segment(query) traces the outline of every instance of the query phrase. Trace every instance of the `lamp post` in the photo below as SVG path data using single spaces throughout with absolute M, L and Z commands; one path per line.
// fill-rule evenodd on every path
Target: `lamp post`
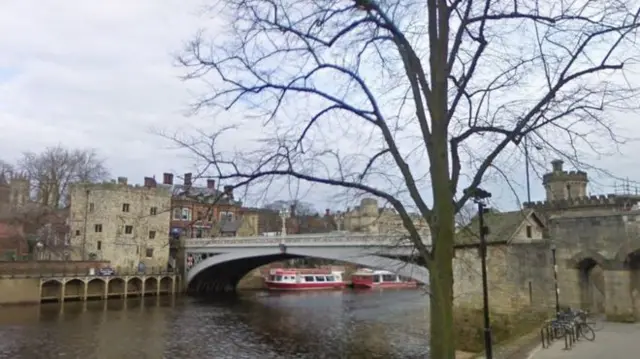
M 556 316 L 558 316 L 560 312 L 559 295 L 558 279 L 557 274 L 557 267 L 556 250 L 556 246 L 554 242 L 551 243 L 552 260 L 554 275 L 555 300 Z
M 36 260 L 41 260 L 43 256 L 42 255 L 42 250 L 44 246 L 44 244 L 40 241 L 38 241 L 36 245 L 37 249 L 37 253 Z
M 289 216 L 290 213 L 288 208 L 287 207 L 283 207 L 279 212 L 281 220 L 281 239 L 280 243 L 283 244 L 285 243 L 285 238 L 287 229 L 286 228 L 286 221 Z
M 484 200 L 491 197 L 491 193 L 488 192 L 479 188 L 475 188 L 471 194 L 471 195 L 478 207 L 479 230 L 480 244 L 481 265 L 483 300 L 484 330 L 485 359 L 493 359 L 492 350 L 492 334 L 490 322 L 490 317 L 488 295 L 487 267 L 486 263 L 487 249 L 486 237 L 489 233 L 489 229 L 484 222 L 484 214 L 488 209 L 485 204 Z

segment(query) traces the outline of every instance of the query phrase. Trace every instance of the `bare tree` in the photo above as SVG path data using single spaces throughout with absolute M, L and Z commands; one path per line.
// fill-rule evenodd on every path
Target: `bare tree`
M 14 171 L 14 166 L 11 164 L 2 160 L 0 160 L 0 176 L 5 176 L 6 179 L 12 175 Z
M 623 80 L 625 67 L 637 53 L 634 42 L 638 27 L 637 3 L 621 0 L 603 2 L 556 0 L 552 1 L 430 0 L 423 1 L 377 0 L 294 1 L 290 0 L 221 0 L 222 7 L 214 9 L 228 32 L 209 42 L 202 33 L 190 43 L 180 61 L 188 70 L 187 79 L 203 78 L 212 88 L 198 103 L 196 109 L 237 109 L 245 116 L 225 130 L 195 139 L 174 138 L 203 160 L 211 175 L 240 187 L 278 176 L 369 193 L 387 201 L 397 211 L 430 272 L 431 358 L 454 358 L 453 299 L 453 267 L 455 214 L 465 206 L 481 183 L 510 153 L 500 156 L 511 146 L 519 146 L 525 135 L 530 145 L 541 146 L 576 161 L 578 152 L 603 137 L 618 143 L 604 109 L 624 110 L 636 105 L 637 89 Z M 245 145 L 246 151 L 224 149 L 225 135 L 234 130 L 229 142 L 260 126 L 260 141 Z M 429 224 L 434 245 L 427 247 L 409 216 L 409 206 L 417 209 Z M 424 177 L 430 181 L 431 197 L 425 193 Z M 226 114 L 225 125 L 233 120 Z
M 69 247 L 68 236 L 68 227 L 66 223 L 66 219 L 68 215 L 67 211 L 63 209 L 57 209 L 34 203 L 30 203 L 15 210 L 3 211 L 0 215 L 0 219 L 8 223 L 20 226 L 24 236 L 29 246 L 30 254 L 38 253 L 40 259 L 65 259 L 67 254 L 73 249 Z
M 59 146 L 46 148 L 42 153 L 25 152 L 17 167 L 26 173 L 37 194 L 38 202 L 46 206 L 57 207 L 64 206 L 69 185 L 75 182 L 92 182 L 105 179 L 108 175 L 104 162 L 93 149 L 69 149 Z

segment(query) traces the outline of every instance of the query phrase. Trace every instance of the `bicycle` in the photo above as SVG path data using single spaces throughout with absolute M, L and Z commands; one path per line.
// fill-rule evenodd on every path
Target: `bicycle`
M 582 337 L 589 341 L 595 341 L 595 331 L 591 325 L 591 321 L 588 321 L 589 317 L 588 312 L 581 310 L 573 310 L 569 308 L 569 309 L 565 311 L 558 314 L 558 318 L 565 321 L 569 321 L 573 322 L 576 332 L 577 337 Z M 595 320 L 593 323 L 595 324 Z

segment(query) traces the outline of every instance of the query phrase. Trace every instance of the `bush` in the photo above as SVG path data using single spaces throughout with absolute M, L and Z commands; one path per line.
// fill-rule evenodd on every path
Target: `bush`
M 516 313 L 506 313 L 492 312 L 490 317 L 492 332 L 492 340 L 494 344 L 504 343 L 518 338 L 529 333 L 542 325 L 550 316 L 547 311 L 536 310 L 531 308 L 524 308 Z M 482 352 L 484 349 L 484 319 L 482 309 L 458 308 L 454 308 L 454 325 L 456 336 L 456 346 L 457 350 L 468 352 Z

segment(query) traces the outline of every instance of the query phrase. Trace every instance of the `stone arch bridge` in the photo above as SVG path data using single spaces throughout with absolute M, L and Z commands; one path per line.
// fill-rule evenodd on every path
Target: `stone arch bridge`
M 318 234 L 298 235 L 289 235 L 282 237 L 265 236 L 200 239 L 187 239 L 185 245 L 185 283 L 189 292 L 221 292 L 234 291 L 241 278 L 255 268 L 277 261 L 289 259 L 309 257 L 341 261 L 367 267 L 388 270 L 424 283 L 428 283 L 429 274 L 427 269 L 413 260 L 416 256 L 415 246 L 404 235 L 382 235 L 340 232 Z

